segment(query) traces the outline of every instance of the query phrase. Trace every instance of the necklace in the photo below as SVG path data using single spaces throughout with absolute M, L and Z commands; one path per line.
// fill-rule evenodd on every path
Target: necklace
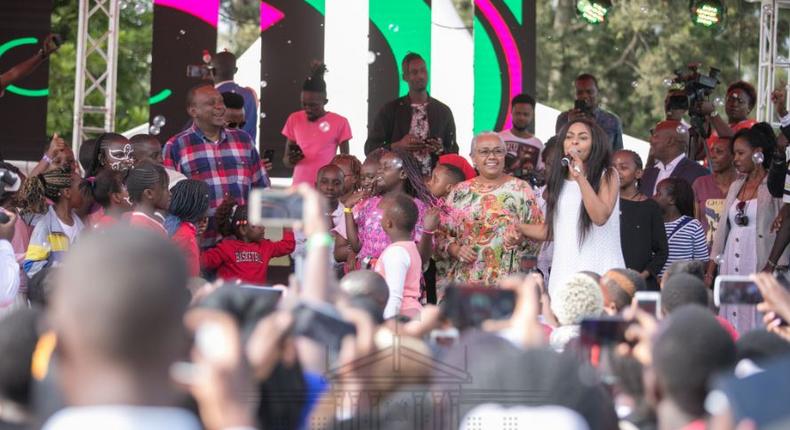
M 635 190 L 634 194 L 633 194 L 629 196 L 624 195 L 621 191 L 620 196 L 620 197 L 626 200 L 634 201 L 642 194 L 636 186 L 636 184 L 634 184 L 634 190 Z

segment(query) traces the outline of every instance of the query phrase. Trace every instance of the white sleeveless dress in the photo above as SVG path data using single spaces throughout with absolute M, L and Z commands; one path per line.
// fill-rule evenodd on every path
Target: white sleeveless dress
M 581 271 L 590 271 L 601 275 L 612 268 L 625 268 L 621 245 L 619 197 L 615 199 L 616 203 L 611 215 L 604 225 L 598 226 L 592 223 L 583 243 L 579 246 L 579 220 L 580 212 L 583 208 L 581 191 L 577 182 L 572 180 L 566 180 L 559 197 L 553 229 L 554 235 L 552 265 L 549 280 L 549 290 L 550 294 L 565 283 L 574 274 Z

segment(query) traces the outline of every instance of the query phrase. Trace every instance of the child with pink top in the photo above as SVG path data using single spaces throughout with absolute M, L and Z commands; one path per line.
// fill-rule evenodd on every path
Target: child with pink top
M 343 154 L 349 154 L 349 141 L 352 136 L 350 126 L 346 118 L 335 113 L 326 111 L 325 106 L 327 102 L 326 85 L 323 79 L 326 68 L 323 64 L 318 64 L 313 67 L 311 75 L 304 81 L 301 97 L 302 110 L 292 113 L 288 118 L 281 133 L 287 138 L 283 161 L 286 166 L 294 168 L 292 185 L 306 183 L 315 186 L 318 170 L 331 162 L 338 150 Z
M 385 278 L 389 291 L 389 295 L 383 315 L 385 319 L 401 315 L 413 318 L 418 317 L 422 309 L 420 301 L 420 283 L 422 272 L 422 260 L 416 244 L 412 238 L 418 217 L 418 209 L 411 196 L 401 193 L 383 197 L 380 206 L 382 213 L 381 225 L 391 242 L 383 251 L 375 266 L 375 271 Z M 438 223 L 438 216 L 433 216 L 430 220 L 435 228 Z

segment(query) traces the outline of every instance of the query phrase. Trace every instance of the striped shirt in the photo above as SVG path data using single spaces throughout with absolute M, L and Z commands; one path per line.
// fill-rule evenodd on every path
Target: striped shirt
M 682 261 L 695 260 L 704 261 L 708 260 L 708 251 L 705 234 L 700 221 L 684 215 L 671 222 L 665 222 L 665 229 L 668 240 L 668 246 L 669 250 L 667 259 L 661 274 L 669 268 L 671 264 L 677 261 Z M 682 223 L 684 223 L 679 229 L 675 228 Z

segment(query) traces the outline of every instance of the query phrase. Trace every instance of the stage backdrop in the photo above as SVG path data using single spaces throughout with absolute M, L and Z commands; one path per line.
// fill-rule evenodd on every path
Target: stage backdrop
M 47 146 L 46 124 L 48 85 L 48 63 L 43 63 L 29 76 L 5 89 L 5 93 L 0 99 L 0 153 L 7 160 L 34 160 L 40 158 Z M 38 52 L 43 38 L 50 32 L 52 0 L 27 0 L 25 1 L 0 1 L 0 72 L 4 72 Z
M 300 108 L 299 92 L 313 60 L 327 63 L 328 109 L 348 117 L 353 133 L 352 152 L 361 157 L 369 123 L 383 104 L 406 93 L 407 87 L 401 78 L 400 61 L 407 52 L 417 52 L 425 58 L 430 70 L 430 94 L 450 106 L 455 116 L 459 147 L 467 154 L 473 133 L 486 130 L 498 130 L 511 126 L 509 99 L 521 92 L 535 93 L 535 2 L 531 0 L 469 0 L 470 17 L 464 19 L 450 0 L 265 0 L 261 5 L 260 71 L 257 82 L 238 81 L 242 84 L 258 86 L 261 101 L 259 143 L 261 149 L 276 149 L 276 160 L 281 159 L 284 141 L 281 131 L 288 115 Z M 200 64 L 203 49 L 214 52 L 219 1 L 155 0 L 155 16 L 151 119 L 162 113 L 167 119 L 167 126 L 161 130 L 160 138 L 163 142 L 185 123 L 184 100 L 186 90 L 198 81 L 185 79 L 186 64 Z M 290 176 L 290 172 L 277 161 L 274 176 Z

